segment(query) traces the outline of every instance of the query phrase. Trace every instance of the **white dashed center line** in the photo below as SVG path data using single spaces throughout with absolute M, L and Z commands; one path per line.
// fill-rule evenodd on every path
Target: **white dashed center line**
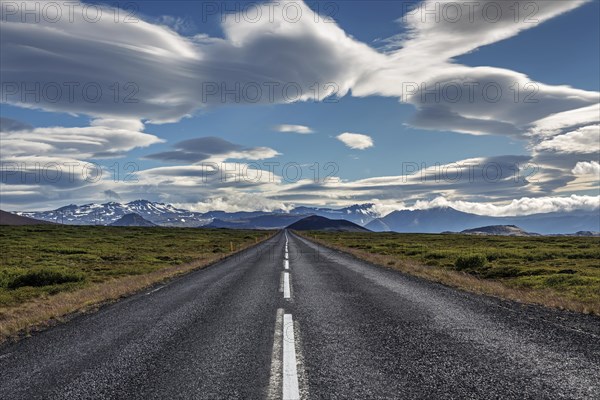
M 297 369 L 293 319 L 291 314 L 285 314 L 283 318 L 283 385 L 283 394 L 282 398 L 285 400 L 300 400 Z
M 284 272 L 283 278 L 283 287 L 284 299 L 288 299 L 291 297 L 290 284 L 289 274 L 288 272 Z

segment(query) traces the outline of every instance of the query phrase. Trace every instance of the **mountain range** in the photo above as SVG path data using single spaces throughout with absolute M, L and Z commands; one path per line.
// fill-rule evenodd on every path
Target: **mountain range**
M 168 204 L 143 200 L 136 200 L 128 203 L 109 202 L 101 204 L 68 205 L 54 210 L 47 211 L 15 212 L 19 215 L 40 220 L 64 224 L 81 225 L 109 225 L 127 214 L 137 214 L 156 225 L 182 227 L 197 227 L 202 226 L 219 228 L 276 229 L 283 228 L 309 215 L 317 215 L 332 219 L 345 219 L 360 225 L 364 225 L 378 217 L 372 210 L 372 204 L 355 205 L 340 209 L 303 207 L 294 208 L 288 212 L 283 210 L 238 212 L 212 211 L 203 213 L 186 210 Z
M 462 212 L 449 207 L 441 207 L 422 210 L 407 210 L 395 211 L 383 217 L 370 222 L 364 226 L 373 231 L 391 231 L 405 233 L 438 233 L 447 231 L 458 232 L 479 227 L 498 225 L 515 225 L 527 232 L 535 232 L 541 234 L 557 234 L 572 233 L 580 231 L 589 231 L 596 232 L 600 230 L 600 215 L 598 211 L 585 211 L 557 212 L 508 217 L 500 217 L 484 216 Z
M 380 218 L 373 210 L 373 204 L 359 204 L 339 209 L 310 207 L 297 207 L 291 210 L 237 212 L 211 211 L 203 213 L 181 209 L 169 204 L 140 200 L 127 203 L 110 202 L 102 204 L 68 205 L 55 210 L 36 212 L 17 212 L 18 215 L 56 223 L 84 225 L 108 225 L 118 220 L 125 215 L 135 213 L 151 223 L 162 226 L 262 229 L 280 229 L 311 215 L 315 215 L 335 220 L 344 219 L 376 232 L 389 231 L 412 233 L 439 233 L 449 231 L 458 232 L 479 227 L 498 225 L 516 225 L 528 232 L 534 232 L 542 234 L 568 234 L 581 231 L 600 232 L 600 215 L 598 211 L 585 211 L 557 212 L 511 217 L 501 217 L 485 216 L 462 212 L 449 207 L 443 207 L 420 210 L 401 210 L 392 212 Z
M 202 218 L 204 214 L 177 208 L 171 205 L 143 200 L 137 200 L 127 203 L 108 202 L 103 204 L 92 203 L 83 205 L 72 204 L 51 211 L 31 212 L 16 212 L 20 215 L 36 219 L 64 224 L 81 225 L 108 225 L 118 220 L 125 215 L 134 213 L 157 225 L 168 226 L 195 227 L 209 223 L 212 219 Z

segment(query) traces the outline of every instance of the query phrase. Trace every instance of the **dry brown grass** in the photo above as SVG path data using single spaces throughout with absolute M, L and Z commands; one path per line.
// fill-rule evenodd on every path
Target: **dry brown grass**
M 143 275 L 127 276 L 96 284 L 71 292 L 62 292 L 54 295 L 38 298 L 13 307 L 5 308 L 0 315 L 0 343 L 13 339 L 29 335 L 33 332 L 41 330 L 67 320 L 78 314 L 95 311 L 102 305 L 113 302 L 141 291 L 151 286 L 205 267 L 231 256 L 256 244 L 252 243 L 241 247 L 237 251 L 224 255 L 214 255 L 204 256 L 192 262 L 158 270 Z M 273 235 L 268 235 L 258 243 L 266 240 Z
M 509 287 L 500 282 L 491 280 L 481 279 L 463 272 L 454 271 L 438 267 L 429 266 L 410 260 L 400 260 L 395 256 L 377 254 L 332 244 L 324 240 L 296 232 L 307 239 L 318 243 L 328 248 L 339 250 L 351 254 L 357 258 L 383 267 L 390 268 L 415 276 L 470 292 L 511 300 L 522 303 L 542 305 L 548 307 L 590 314 L 600 315 L 600 298 L 586 301 L 581 301 L 563 296 L 555 290 L 547 289 L 518 289 Z

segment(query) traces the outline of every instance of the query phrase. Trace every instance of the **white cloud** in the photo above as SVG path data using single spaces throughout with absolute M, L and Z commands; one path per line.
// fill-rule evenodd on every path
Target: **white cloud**
M 403 202 L 395 202 L 397 201 L 392 202 L 386 201 L 388 202 L 383 202 L 379 199 L 372 199 L 370 202 L 374 204 L 367 210 L 378 218 L 383 217 L 390 213 L 394 211 L 408 209 L 409 207 Z
M 519 32 L 533 28 L 550 19 L 580 6 L 588 0 L 575 0 L 568 2 L 560 2 L 549 0 L 537 0 L 534 4 L 529 0 L 522 0 L 509 2 L 489 0 L 483 0 L 476 2 L 457 2 L 453 0 L 427 0 L 421 2 L 411 9 L 398 22 L 404 23 L 409 32 L 397 38 L 401 49 L 397 53 L 408 52 L 423 56 L 425 49 L 432 59 L 446 60 L 472 51 L 479 47 L 491 44 L 517 35 Z M 529 12 L 534 5 L 535 9 L 533 13 Z M 435 10 L 433 17 L 430 10 Z M 520 13 L 515 15 L 515 9 Z
M 353 133 L 346 132 L 335 137 L 347 146 L 352 149 L 356 149 L 363 150 L 374 146 L 373 141 L 371 137 L 365 134 Z
M 284 18 L 286 2 L 257 5 L 265 17 L 256 21 L 230 16 L 223 22 L 224 39 L 201 36 L 186 38 L 165 27 L 141 21 L 135 24 L 114 23 L 113 18 L 104 18 L 94 24 L 86 23 L 76 11 L 73 23 L 63 19 L 57 23 L 20 23 L 20 15 L 9 16 L 3 21 L 2 50 L 3 80 L 10 82 L 39 82 L 43 85 L 58 82 L 98 83 L 109 94 L 97 102 L 89 102 L 78 90 L 74 100 L 64 95 L 57 101 L 21 101 L 19 94 L 4 96 L 9 103 L 50 110 L 85 113 L 102 118 L 121 117 L 158 122 L 175 121 L 201 108 L 229 103 L 286 103 L 311 99 L 322 100 L 332 94 L 327 89 L 315 90 L 314 84 L 325 85 L 332 81 L 337 96 L 345 96 L 351 89 L 354 96 L 379 95 L 397 97 L 419 109 L 411 124 L 424 129 L 450 130 L 471 134 L 525 135 L 527 124 L 558 114 L 599 103 L 598 93 L 534 82 L 526 76 L 510 70 L 488 67 L 471 67 L 455 64 L 451 59 L 481 47 L 510 37 L 582 5 L 585 1 L 537 1 L 535 19 L 514 19 L 514 9 L 528 10 L 532 1 L 508 2 L 481 0 L 472 11 L 473 3 L 428 0 L 415 12 L 409 12 L 403 22 L 408 32 L 398 39 L 399 50 L 384 54 L 350 37 L 336 23 L 326 23 L 301 1 L 294 1 L 294 7 L 301 8 L 301 17 L 297 22 Z M 424 16 L 421 11 L 447 6 L 461 8 L 461 18 L 457 21 Z M 491 20 L 484 11 L 488 5 L 501 8 L 500 20 Z M 490 101 L 489 83 L 503 92 L 499 101 Z M 450 86 L 462 87 L 462 94 L 456 102 L 446 90 Z M 123 86 L 115 100 L 110 89 L 116 82 Z M 514 101 L 514 86 L 519 86 L 521 97 Z M 293 94 L 282 88 L 294 85 Z M 528 102 L 526 95 L 533 95 L 535 102 Z M 305 128 L 288 131 L 308 133 Z M 134 97 L 137 102 L 128 102 L 126 96 Z M 276 85 L 274 90 L 267 88 L 267 83 Z M 113 12 L 107 11 L 102 15 L 113 16 Z M 226 94 L 233 89 L 237 95 Z M 106 40 L 108 31 L 112 40 Z
M 230 192 L 195 203 L 179 204 L 176 206 L 192 210 L 198 212 L 205 212 L 219 210 L 229 212 L 252 211 L 263 211 L 268 212 L 278 210 L 288 210 L 293 207 L 289 205 L 279 201 L 269 199 L 260 194 L 250 193 Z
M 17 157 L 22 160 L 29 158 L 33 163 L 41 158 L 51 159 L 55 161 L 65 158 L 69 162 L 93 158 L 112 158 L 122 156 L 126 152 L 139 147 L 147 147 L 153 144 L 164 142 L 163 140 L 154 135 L 139 131 L 145 126 L 136 120 L 96 120 L 92 121 L 92 126 L 84 127 L 47 127 L 37 128 L 29 127 L 25 124 L 14 121 L 9 125 L 18 129 L 7 129 L 0 131 L 0 139 L 2 143 L 0 154 L 4 163 L 11 163 Z
M 234 159 L 259 160 L 267 159 L 282 155 L 274 149 L 267 147 L 256 147 L 254 148 L 247 149 L 237 152 L 232 152 L 224 155 L 223 160 Z
M 125 152 L 138 147 L 145 147 L 164 141 L 154 135 L 126 129 L 117 129 L 105 126 L 90 126 L 88 127 L 47 127 L 21 131 L 0 132 L 2 143 L 1 153 L 4 161 L 13 156 L 43 155 L 55 157 L 60 156 L 74 157 L 79 159 L 92 158 L 109 158 L 121 155 Z
M 309 134 L 314 133 L 314 132 L 310 127 L 302 125 L 295 125 L 281 124 L 283 125 L 278 125 L 274 126 L 274 130 L 278 131 L 279 132 L 288 133 Z
M 108 163 L 114 166 L 91 163 L 88 159 L 102 159 L 118 157 L 135 148 L 144 147 L 164 141 L 154 135 L 138 131 L 144 128 L 140 121 L 92 120 L 92 126 L 82 127 L 52 127 L 34 128 L 23 123 L 3 120 L 0 126 L 0 155 L 1 165 L 0 182 L 2 193 L 2 203 L 13 209 L 23 208 L 32 203 L 43 203 L 45 208 L 51 201 L 72 203 L 73 199 L 84 198 L 97 200 L 100 193 L 113 193 L 109 187 L 117 182 L 110 182 L 131 171 L 122 164 Z M 133 167 L 137 168 L 135 162 L 127 162 Z
M 144 124 L 140 120 L 134 119 L 125 119 L 103 118 L 99 118 L 91 121 L 90 126 L 96 126 L 115 129 L 124 129 L 132 131 L 142 131 L 144 128 Z
M 140 20 L 136 23 L 114 23 L 115 10 L 105 9 L 99 21 L 92 23 L 84 21 L 81 4 L 68 3 L 75 10 L 73 22 L 66 18 L 51 23 L 42 17 L 40 23 L 33 23 L 34 17 L 22 18 L 22 14 L 8 15 L 2 21 L 2 55 L 0 63 L 3 73 L 2 82 L 37 82 L 42 88 L 56 84 L 65 90 L 67 82 L 77 82 L 73 97 L 64 94 L 52 100 L 46 96 L 22 98 L 20 86 L 7 88 L 3 101 L 25 107 L 85 114 L 100 118 L 115 118 L 146 119 L 157 123 L 175 121 L 193 113 L 197 109 L 229 103 L 287 103 L 312 99 L 323 99 L 333 94 L 324 86 L 334 82 L 337 96 L 345 95 L 365 70 L 385 57 L 365 44 L 353 39 L 335 24 L 316 20 L 315 13 L 301 1 L 294 1 L 294 6 L 300 8 L 301 19 L 290 22 L 284 8 L 288 1 L 257 5 L 265 17 L 255 21 L 232 17 L 223 22 L 224 39 L 201 36 L 188 39 L 167 27 Z M 82 89 L 87 85 L 101 88 L 102 97 L 90 99 Z M 58 2 L 57 6 L 63 7 L 62 16 L 71 15 L 65 4 Z M 315 90 L 315 82 L 324 87 Z M 114 91 L 115 83 L 119 85 L 118 93 Z
M 553 136 L 549 140 L 545 140 L 535 146 L 535 150 L 540 151 L 551 151 L 559 153 L 576 153 L 585 154 L 596 153 L 600 151 L 600 125 L 593 125 L 580 128 L 574 131 L 559 135 Z
M 462 8 L 462 18 L 456 21 L 423 17 L 421 13 L 409 13 L 404 23 L 408 31 L 399 40 L 400 50 L 384 54 L 352 38 L 335 23 L 326 23 L 301 1 L 293 1 L 294 7 L 301 8 L 301 18 L 296 22 L 284 17 L 287 1 L 258 5 L 264 17 L 256 21 L 230 16 L 223 23 L 224 39 L 203 36 L 199 39 L 185 37 L 168 28 L 141 20 L 134 24 L 115 23 L 110 10 L 103 12 L 106 17 L 95 23 L 87 23 L 77 11 L 73 22 L 65 18 L 52 24 L 44 19 L 38 24 L 20 22 L 21 14 L 9 15 L 2 23 L 2 60 L 3 80 L 7 82 L 39 82 L 42 86 L 59 82 L 95 83 L 104 89 L 105 95 L 98 101 L 91 102 L 77 89 L 74 98 L 62 96 L 55 102 L 42 96 L 39 102 L 21 98 L 20 93 L 4 96 L 7 102 L 27 107 L 87 114 L 102 118 L 119 117 L 158 122 L 175 121 L 201 108 L 229 103 L 286 103 L 311 99 L 321 100 L 333 94 L 325 86 L 332 82 L 337 96 L 345 96 L 351 89 L 354 96 L 380 95 L 398 97 L 403 101 L 415 105 L 421 113 L 439 118 L 432 122 L 418 113 L 413 123 L 418 127 L 481 134 L 519 134 L 522 126 L 547 116 L 598 103 L 598 93 L 532 82 L 526 75 L 499 68 L 462 66 L 452 62 L 452 58 L 509 37 L 582 5 L 584 1 L 538 1 L 535 20 L 515 19 L 513 8 L 527 9 L 532 3 L 528 0 L 509 2 L 486 0 L 477 3 L 476 12 L 471 11 L 472 3 L 430 0 L 423 3 L 423 10 L 450 5 Z M 511 89 L 517 83 L 523 95 L 530 94 L 525 84 L 535 84 L 535 103 L 527 103 L 524 98 L 515 101 Z M 502 89 L 503 95 L 499 102 L 488 101 L 483 90 L 491 82 Z M 426 85 L 428 90 L 440 91 L 441 101 L 422 100 L 422 88 L 416 90 L 411 84 Z M 452 101 L 444 90 L 448 85 L 462 86 L 465 92 L 458 101 Z M 489 4 L 502 8 L 501 19 L 492 21 L 482 12 Z M 464 84 L 478 84 L 473 97 L 468 93 Z M 111 90 L 115 83 L 122 85 L 116 98 Z M 266 83 L 276 85 L 274 90 L 267 88 Z M 315 82 L 325 87 L 315 90 Z M 227 94 L 233 89 L 236 95 Z
M 372 177 L 353 181 L 337 179 L 320 182 L 305 181 L 279 189 L 273 195 L 282 200 L 307 202 L 318 204 L 326 200 L 341 202 L 345 200 L 356 203 L 368 203 L 374 198 L 385 204 L 394 203 L 401 199 L 403 203 L 411 203 L 428 197 L 433 193 L 453 199 L 476 202 L 496 202 L 512 200 L 516 196 L 539 196 L 563 186 L 574 178 L 560 176 L 547 179 L 531 161 L 531 156 L 500 156 L 496 157 L 466 159 L 446 164 L 434 164 L 421 169 L 420 164 L 402 163 L 398 167 L 402 175 Z M 546 189 L 540 190 L 539 185 L 544 185 Z
M 418 209 L 426 209 L 442 207 L 451 207 L 460 211 L 470 213 L 482 215 L 502 217 L 507 216 L 518 216 L 554 212 L 568 212 L 580 210 L 587 211 L 592 211 L 600 209 L 600 196 L 586 196 L 572 195 L 567 197 L 561 197 L 555 196 L 532 198 L 527 197 L 516 199 L 506 203 L 491 203 L 472 202 L 456 200 L 450 200 L 445 197 L 441 196 L 431 200 L 422 200 L 415 202 L 412 207 L 407 207 L 402 204 L 398 205 L 396 210 L 409 209 L 413 210 Z M 391 212 L 389 207 L 385 211 Z
M 533 135 L 543 137 L 553 136 L 564 132 L 568 128 L 572 129 L 572 128 L 583 125 L 586 126 L 600 123 L 600 103 L 589 106 L 580 108 L 555 114 L 534 122 L 530 131 Z
M 186 16 L 185 18 L 167 15 L 162 15 L 155 20 L 156 24 L 160 25 L 164 25 L 173 30 L 181 34 L 187 34 L 192 32 L 197 29 L 196 25 L 190 20 Z
M 510 70 L 485 66 L 472 67 L 456 64 L 452 58 L 470 52 L 478 48 L 516 35 L 523 30 L 530 29 L 556 16 L 569 11 L 584 4 L 584 0 L 567 2 L 553 1 L 529 1 L 501 2 L 490 0 L 476 2 L 456 2 L 452 0 L 427 0 L 417 5 L 417 9 L 408 13 L 401 21 L 408 31 L 395 39 L 398 49 L 389 53 L 376 70 L 363 74 L 351 92 L 356 96 L 380 95 L 398 97 L 404 102 L 415 105 L 419 111 L 409 123 L 417 128 L 450 131 L 476 135 L 491 134 L 524 137 L 529 124 L 555 114 L 597 104 L 600 98 L 597 92 L 579 90 L 566 86 L 551 86 L 536 81 L 523 74 Z M 525 10 L 536 6 L 535 18 L 515 18 L 514 9 Z M 454 10 L 458 6 L 460 18 L 456 20 L 445 16 L 444 7 Z M 484 10 L 496 10 L 499 6 L 501 18 L 497 20 L 490 18 Z
M 187 140 L 176 143 L 172 146 L 174 150 L 160 152 L 145 156 L 145 158 L 171 162 L 184 162 L 188 163 L 209 162 L 221 162 L 230 159 L 236 159 L 259 160 L 276 157 L 281 154 L 275 150 L 268 147 L 258 147 L 248 148 L 225 140 L 217 137 L 202 137 Z
M 589 162 L 578 162 L 573 169 L 572 173 L 577 176 L 591 175 L 595 177 L 600 177 L 600 164 L 596 161 L 591 161 Z

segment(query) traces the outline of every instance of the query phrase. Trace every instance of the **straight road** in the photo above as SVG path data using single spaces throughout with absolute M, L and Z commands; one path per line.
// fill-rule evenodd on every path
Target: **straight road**
M 466 293 L 365 263 L 343 253 L 333 251 L 288 232 L 282 232 L 271 239 L 226 260 L 101 309 L 98 313 L 83 316 L 0 349 L 0 399 L 393 399 L 431 398 L 600 399 L 600 318 L 549 310 Z

